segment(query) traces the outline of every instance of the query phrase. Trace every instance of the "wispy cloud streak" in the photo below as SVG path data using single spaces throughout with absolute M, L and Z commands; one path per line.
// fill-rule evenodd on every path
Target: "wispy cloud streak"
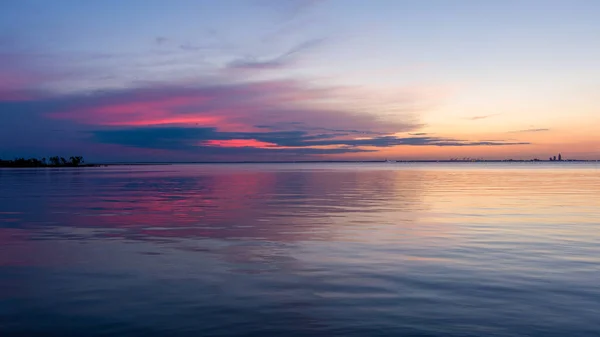
M 324 42 L 324 39 L 312 39 L 299 44 L 293 47 L 284 53 L 272 58 L 258 59 L 254 57 L 247 57 L 233 60 L 226 66 L 231 69 L 279 69 L 290 65 L 294 62 L 297 61 L 300 54 L 318 46 Z
M 468 117 L 466 119 L 473 121 L 479 120 L 486 119 L 497 116 L 502 115 L 498 113 L 499 114 L 482 115 L 478 116 Z
M 533 128 L 531 129 L 525 129 L 521 130 L 511 131 L 508 133 L 528 133 L 539 132 L 543 132 L 550 131 L 550 129 L 546 128 Z

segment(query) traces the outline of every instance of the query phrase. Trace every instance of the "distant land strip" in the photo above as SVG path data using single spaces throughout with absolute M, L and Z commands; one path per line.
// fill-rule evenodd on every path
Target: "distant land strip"
M 167 165 L 220 164 L 302 164 L 321 163 L 325 164 L 344 163 L 419 163 L 535 163 L 533 162 L 550 163 L 583 162 L 599 162 L 600 160 L 586 160 L 572 159 L 559 161 L 545 160 L 517 160 L 510 159 L 506 160 L 397 160 L 393 161 L 381 160 L 366 160 L 362 161 L 356 160 L 312 160 L 290 161 L 196 161 L 192 162 L 188 161 L 184 162 L 106 162 L 99 165 L 115 166 L 124 165 Z
M 388 164 L 399 163 L 529 163 L 533 162 L 554 163 L 559 163 L 574 162 L 578 163 L 587 162 L 599 162 L 600 160 L 588 160 L 572 159 L 557 161 L 559 160 L 542 160 L 536 159 L 526 160 L 504 159 L 493 160 L 477 159 L 473 159 L 407 160 L 366 160 L 362 161 L 356 160 L 324 160 L 276 161 L 196 161 L 192 162 L 188 161 L 184 162 L 121 162 L 89 163 L 85 163 L 82 156 L 74 156 L 67 158 L 55 156 L 53 157 L 39 159 L 35 158 L 19 158 L 12 160 L 4 160 L 0 159 L 0 168 L 46 168 L 69 167 L 86 167 L 109 166 L 164 165 L 182 165 L 205 164 L 311 164 L 320 163 L 324 164 L 345 163 L 384 163 Z
M 34 168 L 57 167 L 83 167 L 98 166 L 94 164 L 84 164 L 84 158 L 81 156 L 72 156 L 67 159 L 63 157 L 54 156 L 47 159 L 45 157 L 40 159 L 34 158 L 17 158 L 13 160 L 4 160 L 0 159 L 0 167 L 9 168 Z

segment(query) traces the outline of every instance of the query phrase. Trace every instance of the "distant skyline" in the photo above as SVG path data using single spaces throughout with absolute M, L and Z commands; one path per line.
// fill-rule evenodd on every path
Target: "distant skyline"
M 356 160 L 410 160 L 464 158 L 505 159 L 547 159 L 561 152 L 563 159 L 600 159 L 600 63 L 600 1 L 510 0 L 505 1 L 295 0 L 123 0 L 4 0 L 0 13 L 0 158 L 83 155 L 90 162 L 131 161 Z

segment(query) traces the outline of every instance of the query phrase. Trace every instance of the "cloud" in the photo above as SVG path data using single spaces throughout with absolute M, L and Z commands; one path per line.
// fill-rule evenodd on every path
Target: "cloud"
M 298 55 L 304 52 L 316 47 L 324 42 L 324 39 L 312 39 L 299 44 L 291 48 L 287 51 L 273 58 L 262 59 L 258 59 L 254 57 L 248 57 L 236 59 L 228 63 L 227 68 L 232 69 L 278 69 L 289 65 L 298 60 Z
M 288 63 L 285 57 L 277 57 L 272 59 L 262 60 L 258 60 L 253 57 L 246 57 L 244 58 L 236 59 L 227 64 L 227 68 L 232 69 L 276 69 L 285 67 Z
M 375 152 L 379 148 L 399 146 L 495 146 L 528 144 L 519 142 L 472 141 L 461 139 L 432 137 L 423 132 L 410 133 L 410 137 L 398 137 L 389 135 L 418 130 L 424 126 L 417 121 L 420 109 L 428 99 L 413 90 L 387 95 L 367 93 L 355 88 L 319 86 L 307 81 L 289 80 L 232 81 L 222 77 L 207 78 L 180 83 L 148 83 L 136 87 L 65 94 L 46 93 L 28 101 L 0 102 L 0 110 L 26 113 L 28 123 L 63 126 L 68 127 L 70 140 L 92 147 L 101 144 L 131 148 L 208 156 L 236 156 L 309 155 Z M 304 43 L 288 51 L 289 56 L 311 47 L 313 43 Z M 39 132 L 41 138 L 51 137 L 48 132 Z M 14 131 L 11 137 L 20 137 Z M 1 114 L 0 121 L 7 120 Z M 63 139 L 63 144 L 71 141 Z M 386 117 L 381 117 L 384 110 Z
M 516 145 L 527 145 L 527 142 L 517 142 L 513 143 L 505 142 L 478 142 L 462 140 L 450 138 L 428 137 L 399 137 L 387 136 L 385 137 L 378 137 L 363 139 L 320 140 L 307 142 L 305 144 L 312 146 L 335 145 L 360 146 L 377 147 L 387 147 L 403 145 L 416 146 L 493 146 Z
M 318 131 L 319 129 L 349 131 L 367 134 L 379 133 L 383 134 L 410 131 L 420 126 L 415 117 L 406 109 L 414 104 L 410 98 L 404 98 L 394 103 L 398 110 L 396 118 L 384 119 L 368 112 L 374 106 L 351 103 L 353 93 L 348 93 L 341 89 L 314 86 L 301 81 L 285 80 L 238 83 L 219 83 L 218 80 L 207 79 L 205 84 L 201 81 L 188 85 L 164 85 L 158 84 L 135 88 L 99 91 L 91 93 L 76 94 L 45 99 L 47 117 L 75 121 L 81 124 L 115 126 L 185 124 L 219 127 L 221 129 L 254 129 L 254 124 L 281 128 L 288 123 L 285 129 Z M 339 100 L 340 104 L 333 105 L 326 102 L 333 99 Z M 348 106 L 345 101 L 351 102 Z
M 479 116 L 475 116 L 466 118 L 466 119 L 474 121 L 484 119 L 497 116 L 502 114 L 498 113 L 497 114 L 483 115 Z
M 187 51 L 197 51 L 203 49 L 204 47 L 197 45 L 196 45 L 189 43 L 185 43 L 183 44 L 179 45 L 180 49 Z
M 347 134 L 352 134 L 360 136 L 366 136 L 385 135 L 385 132 L 379 132 L 371 130 L 344 129 L 336 128 L 331 128 L 311 126 L 304 122 L 282 122 L 269 125 L 254 125 L 255 128 L 260 129 L 267 129 L 275 131 L 296 130 L 308 131 L 323 132 L 339 132 Z
M 508 132 L 510 133 L 526 133 L 539 132 L 543 132 L 550 131 L 550 129 L 546 128 L 533 128 L 532 129 L 528 129 L 512 131 Z
M 140 149 L 139 153 L 151 155 L 155 152 L 184 154 L 183 159 L 194 155 L 219 156 L 311 155 L 374 152 L 378 149 L 402 145 L 411 146 L 484 146 L 517 145 L 522 143 L 494 142 L 476 142 L 451 138 L 429 137 L 427 133 L 415 133 L 403 138 L 389 135 L 418 131 L 424 126 L 419 122 L 419 113 L 437 98 L 421 94 L 419 90 L 430 92 L 426 88 L 368 92 L 363 88 L 318 85 L 307 80 L 282 79 L 274 80 L 251 80 L 244 76 L 224 75 L 220 72 L 203 73 L 203 77 L 175 81 L 131 83 L 112 89 L 66 92 L 53 91 L 43 84 L 54 82 L 53 77 L 21 63 L 18 57 L 12 57 L 0 69 L 3 75 L 17 74 L 12 77 L 4 76 L 5 85 L 0 84 L 0 112 L 0 124 L 2 128 L 0 150 L 26 146 L 28 150 L 53 148 L 74 149 L 85 155 L 98 149 L 117 151 L 124 149 Z M 274 59 L 234 64 L 229 66 L 242 68 L 283 66 L 297 60 L 301 54 L 324 43 L 322 39 L 312 39 L 296 45 Z M 158 37 L 156 43 L 166 43 Z M 27 135 L 18 130 L 28 130 Z
M 255 3 L 272 9 L 277 13 L 282 16 L 282 18 L 288 21 L 293 20 L 305 13 L 312 8 L 320 4 L 325 2 L 327 0 L 255 0 Z
M 157 45 L 163 45 L 168 43 L 169 41 L 169 39 L 165 37 L 161 36 L 159 36 L 155 38 L 154 41 Z
M 92 82 L 112 76 L 105 68 L 101 73 L 99 63 L 108 63 L 113 62 L 117 59 L 116 55 L 100 52 L 80 52 L 63 55 L 59 53 L 24 51 L 17 48 L 11 51 L 0 51 L 0 100 L 8 100 L 17 98 L 21 100 L 30 98 L 52 90 L 64 92 L 72 88 L 88 87 Z
M 367 152 L 374 151 L 365 149 L 341 147 L 335 148 L 314 148 L 302 145 L 312 140 L 325 138 L 328 136 L 315 137 L 302 132 L 267 132 L 263 133 L 225 132 L 220 132 L 213 128 L 165 127 L 141 127 L 135 128 L 98 130 L 92 131 L 94 138 L 101 143 L 122 145 L 132 147 L 193 152 L 198 154 L 211 155 L 260 155 L 285 153 L 298 155 L 305 154 L 333 154 Z
M 321 154 L 366 152 L 374 150 L 368 147 L 388 147 L 401 145 L 414 146 L 490 146 L 519 145 L 530 144 L 522 142 L 515 143 L 501 142 L 473 142 L 449 138 L 427 137 L 407 137 L 403 138 L 390 136 L 360 139 L 346 138 L 347 134 L 331 133 L 312 135 L 303 131 L 267 132 L 222 132 L 214 128 L 166 127 L 141 127 L 132 128 L 101 130 L 96 130 L 92 132 L 96 140 L 103 143 L 114 144 L 144 148 L 191 151 L 199 153 L 223 153 L 254 154 L 275 153 L 279 152 Z
M 398 95 L 393 102 L 384 100 L 366 103 L 362 100 L 356 100 L 357 91 L 344 88 L 318 86 L 305 81 L 281 80 L 242 82 L 230 82 L 218 77 L 183 83 L 151 83 L 136 87 L 65 94 L 58 94 L 46 91 L 34 96 L 28 100 L 0 102 L 0 120 L 7 142 L 11 138 L 13 143 L 27 143 L 38 148 L 46 147 L 47 139 L 57 136 L 43 127 L 67 128 L 61 143 L 93 148 L 99 144 L 109 144 L 137 148 L 180 151 L 208 154 L 295 153 L 301 155 L 367 152 L 374 150 L 361 148 L 359 143 L 336 141 L 341 138 L 374 137 L 409 131 L 422 127 L 418 122 L 418 116 L 411 113 L 415 98 L 408 95 Z M 377 109 L 378 104 L 398 107 L 395 116 L 383 118 L 370 112 Z M 35 130 L 29 126 L 39 125 L 35 134 L 25 137 L 15 129 Z M 276 148 L 264 149 L 259 147 L 264 143 L 274 144 Z M 237 150 L 227 150 L 227 145 L 236 145 Z M 155 126 L 159 131 L 146 129 Z M 14 124 L 13 130 L 4 130 Z M 239 144 L 250 144 L 246 148 Z
M 40 55 L 35 55 L 17 52 L 0 52 L 0 101 L 7 101 L 28 99 L 32 91 L 36 91 L 39 87 L 48 82 L 59 79 L 59 75 L 54 72 L 44 70 L 36 63 L 39 63 Z

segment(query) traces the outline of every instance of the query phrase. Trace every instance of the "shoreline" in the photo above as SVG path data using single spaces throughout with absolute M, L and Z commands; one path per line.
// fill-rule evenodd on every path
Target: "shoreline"
M 74 165 L 57 166 L 53 166 L 49 165 L 45 166 L 26 166 L 12 165 L 0 166 L 0 169 L 22 168 L 33 169 L 53 169 L 72 168 L 76 168 L 97 167 L 105 167 L 110 165 L 104 164 L 81 164 L 83 165 L 72 166 Z

